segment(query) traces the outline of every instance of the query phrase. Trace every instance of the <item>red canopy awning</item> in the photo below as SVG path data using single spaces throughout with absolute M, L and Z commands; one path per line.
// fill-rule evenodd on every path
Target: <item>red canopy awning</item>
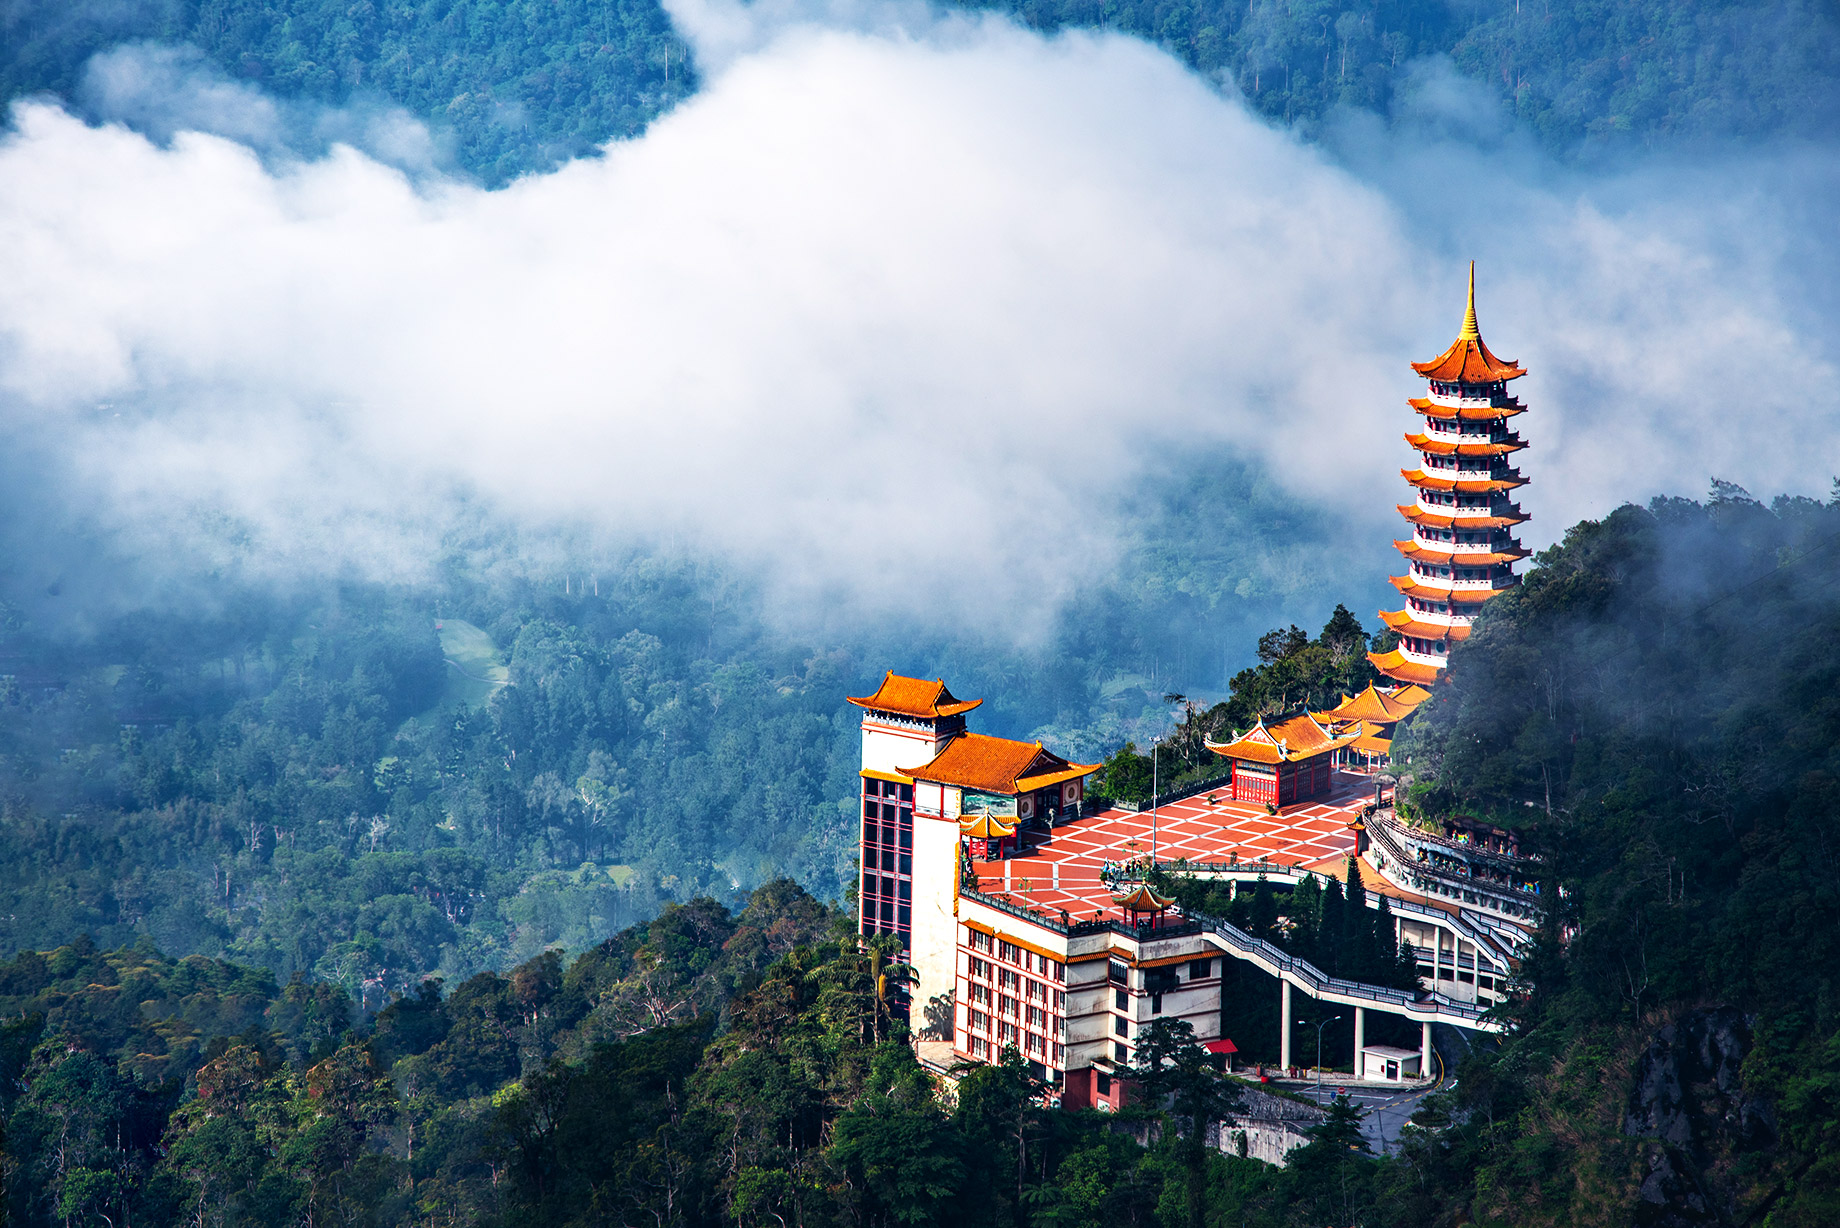
M 1237 1053 L 1237 1046 L 1228 1037 L 1205 1042 L 1204 1049 L 1211 1054 L 1232 1054 Z

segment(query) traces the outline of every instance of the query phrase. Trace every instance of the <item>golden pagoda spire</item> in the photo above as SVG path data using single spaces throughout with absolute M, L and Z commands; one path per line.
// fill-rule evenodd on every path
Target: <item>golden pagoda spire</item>
M 1466 314 L 1458 340 L 1479 340 L 1480 336 L 1475 306 L 1475 264 L 1473 259 L 1470 263 Z

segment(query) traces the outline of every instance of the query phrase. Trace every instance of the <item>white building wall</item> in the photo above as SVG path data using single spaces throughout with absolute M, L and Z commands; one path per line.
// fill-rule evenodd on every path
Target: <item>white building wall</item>
M 941 998 L 940 1007 L 951 1001 L 954 996 L 957 941 L 954 880 L 959 847 L 957 822 L 917 815 L 914 821 L 912 925 L 910 955 L 917 979 L 911 995 L 914 1005 L 913 1025 L 920 1030 L 934 1014 L 928 1006 Z
M 943 742 L 928 730 L 901 728 L 865 717 L 862 726 L 862 769 L 900 775 L 901 768 L 921 766 L 935 758 Z

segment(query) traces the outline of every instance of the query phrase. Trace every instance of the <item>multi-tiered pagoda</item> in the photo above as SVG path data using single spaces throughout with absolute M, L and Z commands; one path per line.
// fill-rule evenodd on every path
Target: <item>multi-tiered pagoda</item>
M 1380 615 L 1399 636 L 1397 648 L 1369 656 L 1378 671 L 1402 683 L 1431 685 L 1446 663 L 1450 644 L 1467 636 L 1473 620 L 1486 601 L 1518 582 L 1513 567 L 1529 554 L 1515 537 L 1515 527 L 1526 519 L 1512 495 L 1526 480 L 1512 463 L 1512 454 L 1527 446 L 1508 421 L 1525 409 L 1507 390 L 1507 382 L 1526 374 L 1522 366 L 1496 357 L 1480 338 L 1475 308 L 1474 266 L 1471 262 L 1467 310 L 1458 339 L 1437 359 L 1411 365 L 1428 383 L 1427 395 L 1408 402 L 1425 420 L 1423 432 L 1406 435 L 1406 442 L 1421 454 L 1421 467 L 1401 473 L 1416 492 L 1416 501 L 1398 509 L 1412 527 L 1411 538 L 1394 542 L 1407 561 L 1407 575 L 1391 578 L 1406 600 L 1406 608 Z

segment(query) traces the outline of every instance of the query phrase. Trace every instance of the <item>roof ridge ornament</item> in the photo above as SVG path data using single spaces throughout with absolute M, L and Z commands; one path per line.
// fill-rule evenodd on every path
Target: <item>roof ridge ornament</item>
M 1466 313 L 1458 340 L 1479 340 L 1480 336 L 1475 304 L 1475 263 L 1473 259 L 1469 263 L 1468 291 Z

